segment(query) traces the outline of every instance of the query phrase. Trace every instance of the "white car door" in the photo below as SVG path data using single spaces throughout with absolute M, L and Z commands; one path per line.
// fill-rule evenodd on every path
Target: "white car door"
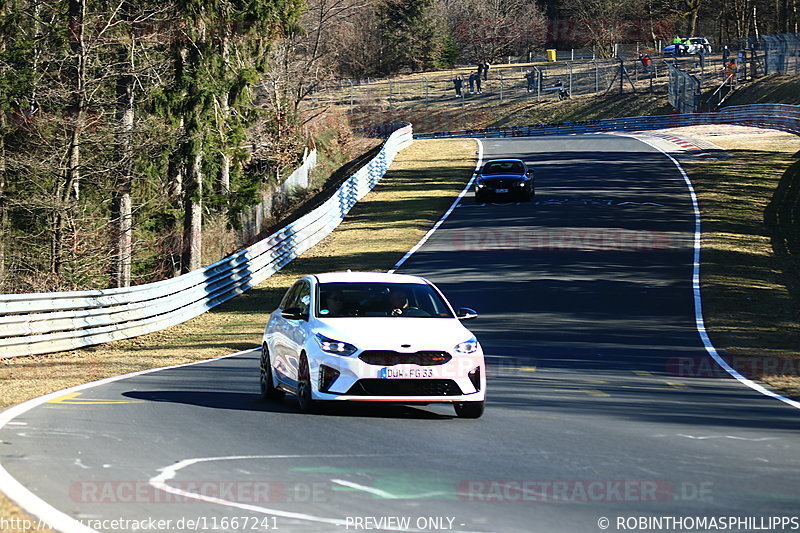
M 280 312 L 293 306 L 295 300 L 300 287 L 300 282 L 298 281 L 289 289 L 284 297 L 278 310 L 270 321 L 267 332 L 270 339 L 270 352 L 272 360 L 271 363 L 278 379 L 284 382 L 292 383 L 293 378 L 293 373 L 289 362 L 291 358 L 289 356 L 291 343 L 289 337 L 292 326 L 291 321 L 286 319 L 281 316 Z
M 291 300 L 286 308 L 298 308 L 305 318 L 295 320 L 285 319 L 285 356 L 290 380 L 296 384 L 298 376 L 299 359 L 309 333 L 311 302 L 311 285 L 308 280 L 302 280 L 298 282 L 297 291 L 293 293 Z

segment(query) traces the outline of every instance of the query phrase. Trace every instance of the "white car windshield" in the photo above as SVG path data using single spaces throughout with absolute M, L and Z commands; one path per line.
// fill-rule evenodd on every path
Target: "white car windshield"
M 316 316 L 323 318 L 358 317 L 454 318 L 451 310 L 439 294 L 430 285 L 410 283 L 387 283 L 367 282 L 361 283 L 348 282 L 344 283 L 323 283 L 318 285 L 318 294 L 316 310 Z

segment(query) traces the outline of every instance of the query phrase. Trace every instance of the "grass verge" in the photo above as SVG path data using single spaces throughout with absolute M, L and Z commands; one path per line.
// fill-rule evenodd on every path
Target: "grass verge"
M 701 280 L 706 325 L 714 343 L 739 371 L 793 397 L 800 397 L 800 312 L 800 300 L 788 290 L 799 285 L 798 270 L 792 267 L 792 258 L 776 253 L 777 236 L 765 221 L 765 212 L 779 184 L 797 164 L 800 153 L 800 137 L 780 132 L 766 132 L 754 135 L 743 130 L 740 134 L 709 137 L 713 142 L 729 151 L 731 157 L 723 161 L 690 164 L 687 169 L 698 193 L 703 222 Z
M 285 291 L 298 276 L 316 272 L 347 269 L 387 271 L 416 243 L 450 205 L 470 176 L 475 164 L 475 142 L 471 140 L 416 140 L 413 145 L 399 153 L 390 171 L 374 189 L 354 207 L 339 227 L 323 241 L 257 287 L 217 308 L 186 323 L 149 335 L 68 353 L 3 360 L 0 366 L 0 408 L 74 385 L 138 370 L 179 364 L 206 359 L 258 346 L 267 315 L 275 307 Z M 20 510 L 9 500 L 0 494 L 0 518 L 25 518 Z M 258 385 L 254 375 L 254 393 Z
M 759 103 L 780 103 L 800 105 L 800 76 L 780 75 L 776 74 L 760 78 L 743 86 L 735 91 L 725 103 L 725 106 Z
M 621 94 L 578 96 L 562 101 L 549 98 L 537 103 L 535 97 L 511 100 L 503 103 L 469 104 L 462 107 L 450 102 L 432 102 L 427 106 L 411 106 L 394 110 L 367 110 L 350 115 L 354 127 L 364 127 L 407 120 L 413 124 L 416 132 L 449 131 L 454 130 L 586 120 L 631 116 L 669 114 L 674 112 L 663 93 Z

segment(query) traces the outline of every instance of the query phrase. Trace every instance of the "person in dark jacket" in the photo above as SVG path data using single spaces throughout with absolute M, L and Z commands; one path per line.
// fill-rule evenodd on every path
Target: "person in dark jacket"
M 454 87 L 455 91 L 457 97 L 462 97 L 462 90 L 463 80 L 461 76 L 462 75 L 458 75 L 453 78 Z
M 536 73 L 532 70 L 528 70 L 524 76 L 527 81 L 527 92 L 532 92 L 536 90 Z
M 483 80 L 488 80 L 488 73 L 490 66 L 489 62 L 485 61 L 483 64 Z

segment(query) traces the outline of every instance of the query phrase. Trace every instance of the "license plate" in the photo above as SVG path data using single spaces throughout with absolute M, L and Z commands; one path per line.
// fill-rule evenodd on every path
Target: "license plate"
M 495 189 L 495 192 L 498 193 L 508 193 L 509 191 L 509 189 L 505 188 L 501 188 L 499 189 Z
M 378 378 L 383 379 L 401 379 L 424 378 L 429 378 L 433 377 L 433 368 L 405 368 L 385 367 L 378 370 Z

